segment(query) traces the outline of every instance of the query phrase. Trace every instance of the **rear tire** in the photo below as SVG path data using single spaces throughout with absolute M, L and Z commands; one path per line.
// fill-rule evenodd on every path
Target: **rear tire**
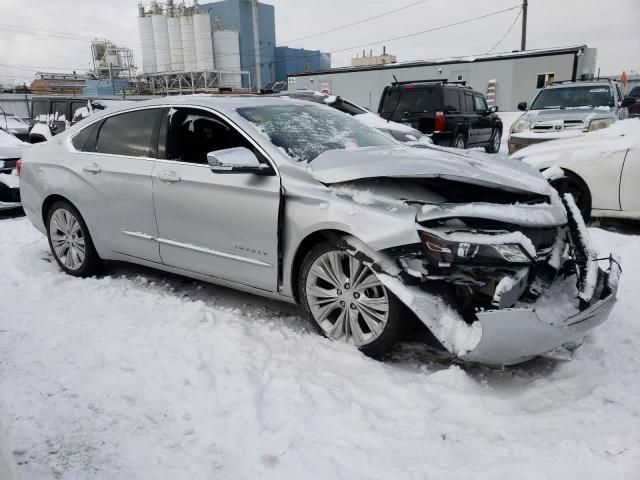
M 76 208 L 67 201 L 56 201 L 47 211 L 46 222 L 47 236 L 52 253 L 59 266 L 68 274 L 79 277 L 86 277 L 91 276 L 98 272 L 101 266 L 101 261 L 93 245 L 87 226 Z
M 502 132 L 502 131 L 498 129 L 494 134 L 489 145 L 485 146 L 485 149 L 486 153 L 495 154 L 499 152 L 501 144 Z
M 464 134 L 460 133 L 456 135 L 452 144 L 452 147 L 455 148 L 462 149 L 466 149 L 467 143 L 466 137 Z
M 403 305 L 378 279 L 370 268 L 344 250 L 329 242 L 322 242 L 311 249 L 304 258 L 298 283 L 299 298 L 310 322 L 320 334 L 330 339 L 355 345 L 366 355 L 374 357 L 380 356 L 390 350 L 397 340 L 401 332 Z

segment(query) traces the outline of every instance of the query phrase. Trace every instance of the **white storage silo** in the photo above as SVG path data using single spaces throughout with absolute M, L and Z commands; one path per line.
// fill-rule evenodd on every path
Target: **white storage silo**
M 171 68 L 171 60 L 169 39 L 167 21 L 167 17 L 161 14 L 155 14 L 151 16 L 153 27 L 153 34 L 155 47 L 156 63 L 156 68 L 158 73 L 165 72 L 169 72 Z
M 197 13 L 193 15 L 193 21 L 195 45 L 196 63 L 198 71 L 213 70 L 214 68 L 213 48 L 212 41 L 210 17 L 206 14 Z
M 170 48 L 171 71 L 184 71 L 183 47 L 182 43 L 181 24 L 179 17 L 168 17 L 167 20 L 168 33 Z
M 150 74 L 157 72 L 156 66 L 155 49 L 153 30 L 152 18 L 149 16 L 138 16 L 138 21 L 142 58 L 142 67 L 143 73 Z
M 185 15 L 180 17 L 183 55 L 184 71 L 194 71 L 197 69 L 196 58 L 196 51 L 194 35 L 193 17 L 191 16 Z
M 242 87 L 240 54 L 239 39 L 239 35 L 237 31 L 231 30 L 217 30 L 213 32 L 214 43 L 215 61 L 218 70 L 222 71 L 220 83 L 222 87 L 238 88 Z

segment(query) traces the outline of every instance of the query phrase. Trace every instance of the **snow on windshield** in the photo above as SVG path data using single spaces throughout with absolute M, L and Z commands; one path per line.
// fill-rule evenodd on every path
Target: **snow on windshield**
M 257 126 L 261 131 L 267 135 L 273 144 L 285 150 L 287 154 L 295 160 L 310 162 L 322 153 L 329 150 L 377 146 L 381 147 L 394 146 L 398 144 L 386 135 L 369 127 L 347 115 L 327 107 L 316 105 L 276 105 L 269 106 L 241 108 L 237 110 L 239 114 Z

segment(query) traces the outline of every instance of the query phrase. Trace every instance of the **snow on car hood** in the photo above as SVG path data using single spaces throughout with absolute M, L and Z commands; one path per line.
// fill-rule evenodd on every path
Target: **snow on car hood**
M 584 159 L 584 155 L 600 156 L 604 154 L 627 150 L 631 148 L 640 148 L 640 118 L 620 120 L 607 128 L 587 133 L 578 138 L 561 139 L 529 146 L 518 151 L 511 158 L 515 160 L 525 160 L 534 166 L 545 161 L 552 161 L 563 155 L 577 155 Z
M 389 148 L 370 147 L 357 149 L 334 150 L 326 151 L 309 163 L 308 168 L 313 178 L 325 184 L 332 184 L 367 178 L 389 177 L 394 178 L 444 178 L 465 183 L 492 187 L 509 191 L 549 195 L 550 187 L 545 178 L 534 169 L 525 164 L 507 159 L 501 159 L 494 156 L 481 158 L 468 152 L 459 153 L 439 148 L 431 147 L 416 149 L 403 147 Z

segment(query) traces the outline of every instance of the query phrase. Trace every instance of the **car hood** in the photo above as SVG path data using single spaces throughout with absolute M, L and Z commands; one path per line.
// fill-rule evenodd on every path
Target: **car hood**
M 309 163 L 308 168 L 313 178 L 324 184 L 333 184 L 368 178 L 443 178 L 464 183 L 491 187 L 508 191 L 549 195 L 550 187 L 545 178 L 529 165 L 515 161 L 477 153 L 463 152 L 428 146 L 420 149 L 404 147 L 390 148 L 367 147 L 367 148 L 326 151 Z
M 534 166 L 545 161 L 555 160 L 565 155 L 576 156 L 582 158 L 605 155 L 609 153 L 627 150 L 633 148 L 640 148 L 640 119 L 625 119 L 617 122 L 607 128 L 587 133 L 578 138 L 561 139 L 529 146 L 516 152 L 511 158 L 515 160 L 525 160 Z
M 551 122 L 562 120 L 580 121 L 586 124 L 594 118 L 607 118 L 612 116 L 612 109 L 609 107 L 600 107 L 596 108 L 586 107 L 578 107 L 574 108 L 536 110 L 531 110 L 524 114 L 521 118 L 531 121 L 532 123 Z

